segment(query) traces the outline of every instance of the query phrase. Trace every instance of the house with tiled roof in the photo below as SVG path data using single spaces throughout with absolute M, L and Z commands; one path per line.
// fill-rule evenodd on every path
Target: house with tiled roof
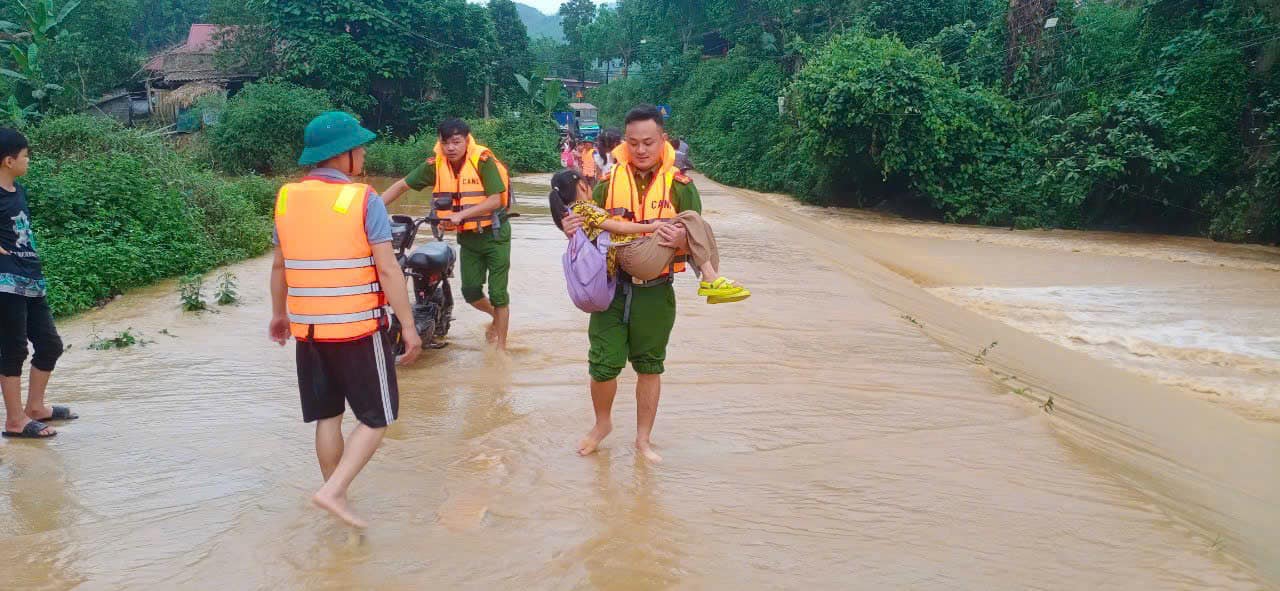
M 192 82 L 214 83 L 223 85 L 253 79 L 256 75 L 235 68 L 223 69 L 218 67 L 216 56 L 223 42 L 235 34 L 235 27 L 210 24 L 192 24 L 185 43 L 152 57 L 143 68 L 153 87 L 174 89 Z

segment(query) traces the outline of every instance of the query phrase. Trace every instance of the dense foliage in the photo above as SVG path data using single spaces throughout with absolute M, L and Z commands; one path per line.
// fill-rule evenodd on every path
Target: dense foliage
M 613 26 L 612 40 L 640 36 L 645 49 L 631 58 L 643 71 L 592 92 L 606 124 L 614 124 L 637 101 L 672 104 L 671 132 L 689 139 L 695 163 L 715 178 L 756 188 L 789 191 L 810 199 L 863 206 L 889 205 L 904 211 L 954 220 L 1022 226 L 1135 228 L 1207 234 L 1223 240 L 1280 241 L 1279 78 L 1275 71 L 1280 55 L 1280 10 L 1258 0 L 1153 0 L 1141 3 L 972 0 L 816 3 L 787 0 L 676 2 L 669 0 L 620 0 L 607 18 L 629 20 L 629 26 Z M 590 43 L 591 22 L 579 14 L 573 25 L 584 33 L 577 50 L 584 57 L 609 57 Z
M 33 163 L 30 175 L 22 180 L 29 190 L 31 210 L 50 287 L 50 302 L 56 314 L 76 313 L 125 290 L 165 277 L 202 270 L 265 252 L 270 242 L 269 214 L 275 185 L 257 176 L 228 181 L 180 155 L 154 137 L 122 127 L 106 119 L 84 116 L 55 118 L 31 129 Z
M 476 141 L 490 148 L 512 173 L 551 172 L 559 166 L 556 127 L 548 120 L 508 119 L 474 120 L 470 122 Z M 390 176 L 405 176 L 432 155 L 437 138 L 433 130 L 425 130 L 420 133 L 402 140 L 388 138 L 377 141 L 369 148 L 366 158 L 366 170 L 371 174 Z
M 255 172 L 266 174 L 286 172 L 296 168 L 296 162 L 302 150 L 303 130 L 309 121 L 321 113 L 334 109 L 325 92 L 284 83 L 250 84 L 229 100 L 221 114 L 219 123 L 210 130 L 206 139 L 208 157 L 219 169 L 234 173 Z
M 136 84 L 136 75 L 149 54 L 178 45 L 186 39 L 191 24 L 206 21 L 213 11 L 225 11 L 239 4 L 239 0 L 26 0 L 25 2 L 0 2 L 0 67 L 22 76 L 5 76 L 18 82 L 13 89 L 0 88 L 0 121 L 24 123 L 46 113 L 54 114 L 77 110 L 108 92 Z M 12 95 L 14 102 L 32 109 L 24 115 L 9 112 L 3 105 Z

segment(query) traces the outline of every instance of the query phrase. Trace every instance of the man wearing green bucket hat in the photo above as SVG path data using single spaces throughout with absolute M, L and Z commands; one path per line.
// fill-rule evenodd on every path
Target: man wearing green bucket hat
M 412 322 L 402 323 L 405 354 L 397 361 L 386 333 L 388 304 L 399 318 L 412 318 L 404 276 L 391 247 L 392 234 L 386 207 L 370 186 L 351 181 L 364 170 L 365 144 L 377 137 L 346 112 L 328 112 L 317 117 L 306 127 L 300 165 L 314 167 L 305 178 L 280 188 L 275 207 L 275 251 L 271 282 L 273 316 L 269 326 L 269 337 L 283 347 L 292 336 L 297 342 L 296 355 L 298 380 L 304 422 L 316 422 L 316 451 L 324 482 L 311 501 L 356 528 L 367 524 L 347 507 L 347 489 L 378 448 L 388 426 L 398 417 L 398 390 L 394 365 L 412 363 L 422 348 Z M 341 426 L 347 404 L 359 423 L 344 442 Z

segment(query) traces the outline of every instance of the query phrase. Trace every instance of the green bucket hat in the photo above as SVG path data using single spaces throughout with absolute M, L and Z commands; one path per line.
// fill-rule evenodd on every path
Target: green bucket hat
M 308 124 L 304 132 L 304 149 L 298 161 L 299 165 L 307 166 L 316 164 L 345 153 L 369 142 L 377 137 L 375 133 L 361 126 L 356 118 L 345 112 L 331 111 L 319 115 Z

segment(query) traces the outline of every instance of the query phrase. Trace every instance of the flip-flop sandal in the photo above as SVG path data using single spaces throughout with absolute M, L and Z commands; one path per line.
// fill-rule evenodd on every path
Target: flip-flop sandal
M 739 302 L 749 298 L 751 294 L 749 290 L 743 289 L 738 293 L 726 296 L 712 296 L 708 297 L 708 304 L 718 304 Z
M 52 416 L 41 419 L 37 419 L 43 422 L 54 421 L 66 421 L 78 419 L 78 415 L 73 413 L 69 407 L 64 406 L 54 405 L 52 408 Z
M 733 296 L 745 290 L 744 287 L 724 277 L 721 277 L 710 283 L 701 282 L 698 292 L 698 296 L 718 297 Z
M 40 421 L 32 421 L 28 422 L 28 423 L 21 432 L 16 432 L 4 431 L 2 435 L 6 438 L 44 439 L 56 436 L 57 432 L 46 435 L 40 433 L 49 427 Z

